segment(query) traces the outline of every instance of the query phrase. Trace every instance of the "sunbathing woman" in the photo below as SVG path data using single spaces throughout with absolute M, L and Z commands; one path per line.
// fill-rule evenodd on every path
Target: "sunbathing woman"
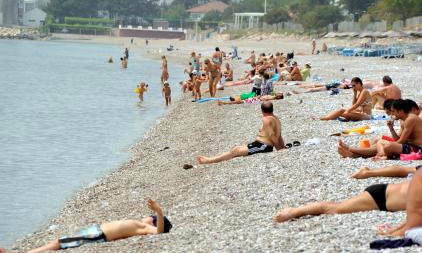
M 350 79 L 345 79 L 341 80 L 333 80 L 329 82 L 324 84 L 318 83 L 310 83 L 298 85 L 299 86 L 296 87 L 305 89 L 307 90 L 303 92 L 298 90 L 292 91 L 296 94 L 311 92 L 316 92 L 325 91 L 338 88 L 341 89 L 350 89 L 352 88 L 352 84 Z M 374 80 L 363 80 L 363 88 L 366 89 L 372 89 L 377 87 L 381 85 L 382 84 L 378 81 Z
M 230 97 L 230 101 L 220 101 L 222 100 L 217 101 L 218 106 L 219 105 L 225 105 L 242 104 L 247 103 L 252 104 L 265 101 L 279 100 L 284 98 L 284 96 L 282 92 L 281 92 L 274 95 L 255 96 L 255 93 L 248 93 L 242 94 L 239 96 Z
M 406 210 L 407 191 L 409 184 L 409 180 L 398 184 L 377 184 L 369 186 L 364 192 L 357 196 L 347 200 L 339 202 L 317 202 L 294 208 L 286 208 L 280 211 L 274 218 L 275 221 L 282 222 L 308 215 L 333 214 L 342 214 L 359 212 L 376 210 L 392 212 Z
M 370 119 L 372 107 L 372 99 L 369 91 L 363 88 L 362 80 L 358 77 L 352 78 L 352 88 L 354 93 L 353 95 L 352 106 L 348 109 L 341 109 L 333 112 L 324 117 L 321 117 L 320 120 L 334 120 L 340 117 L 353 121 L 368 120 Z
M 255 69 L 249 71 L 246 75 L 237 81 L 233 81 L 225 82 L 224 85 L 226 87 L 230 86 L 245 85 L 250 84 L 254 81 L 252 81 L 252 77 L 254 77 L 256 72 L 255 73 Z

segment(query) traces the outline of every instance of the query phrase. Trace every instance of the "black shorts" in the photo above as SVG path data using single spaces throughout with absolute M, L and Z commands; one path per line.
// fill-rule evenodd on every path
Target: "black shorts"
M 263 153 L 272 152 L 274 148 L 273 147 L 266 144 L 262 143 L 258 141 L 256 141 L 247 145 L 248 149 L 248 155 L 251 155 L 259 153 Z
M 325 85 L 326 89 L 329 90 L 337 88 L 342 84 L 338 82 L 331 82 L 333 83 L 329 83 Z
M 259 88 L 253 87 L 252 92 L 253 92 L 258 96 L 262 95 L 261 94 L 261 89 Z
M 416 153 L 422 151 L 422 148 L 416 146 L 411 144 L 404 143 L 403 145 L 402 143 L 402 154 L 411 154 L 409 153 L 414 152 Z
M 386 207 L 386 191 L 388 184 L 376 184 L 368 187 L 364 190 L 367 191 L 369 193 L 376 203 L 380 211 L 388 211 Z

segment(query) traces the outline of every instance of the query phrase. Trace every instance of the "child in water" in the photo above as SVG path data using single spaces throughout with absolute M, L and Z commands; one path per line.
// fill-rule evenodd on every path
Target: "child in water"
M 135 90 L 136 93 L 138 93 L 138 96 L 141 102 L 145 101 L 144 100 L 143 95 L 146 91 L 147 92 L 148 85 L 143 82 L 136 86 L 138 87 Z
M 171 105 L 171 89 L 169 84 L 167 80 L 166 82 L 165 80 L 163 89 L 162 91 L 163 95 L 165 98 L 166 105 L 167 107 L 170 103 Z

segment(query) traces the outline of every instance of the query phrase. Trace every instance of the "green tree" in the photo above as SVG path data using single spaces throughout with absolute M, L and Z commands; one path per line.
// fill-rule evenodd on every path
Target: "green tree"
M 344 7 L 346 9 L 351 13 L 353 14 L 357 13 L 362 14 L 365 10 L 366 12 L 368 8 L 373 5 L 378 1 L 376 0 L 341 0 L 341 2 L 340 2 Z
M 374 6 L 369 8 L 369 13 L 378 19 L 383 19 L 392 22 L 398 20 L 403 20 L 412 17 L 417 16 L 422 14 L 422 4 L 420 0 L 379 0 Z
M 217 11 L 212 11 L 205 14 L 205 15 L 201 20 L 201 21 L 206 22 L 221 22 L 222 20 L 223 14 L 221 12 Z
M 274 8 L 276 9 L 272 9 L 269 11 L 267 13 L 263 18 L 266 23 L 271 24 L 275 24 L 288 21 L 290 18 L 289 14 L 287 10 L 282 8 Z
M 184 20 L 189 18 L 189 13 L 186 12 L 186 9 L 183 4 L 179 3 L 172 3 L 172 4 L 168 6 L 164 6 L 160 7 L 163 8 L 163 17 L 161 17 L 170 21 L 175 21 Z
M 88 1 L 82 0 L 51 0 L 49 4 L 45 7 L 46 12 L 56 18 L 62 19 L 66 16 L 92 17 L 97 15 L 98 7 L 98 0 L 92 0 Z
M 342 21 L 344 17 L 342 16 L 341 11 L 337 6 L 329 5 L 319 5 L 312 10 L 307 12 L 300 17 L 300 22 L 306 30 L 316 29 L 318 30 L 326 27 L 330 24 L 335 23 Z

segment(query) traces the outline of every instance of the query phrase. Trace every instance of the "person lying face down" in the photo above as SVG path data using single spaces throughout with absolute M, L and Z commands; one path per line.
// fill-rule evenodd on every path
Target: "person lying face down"
M 114 221 L 100 225 L 95 224 L 69 235 L 60 238 L 38 248 L 29 251 L 26 253 L 39 253 L 47 251 L 54 251 L 58 250 L 78 247 L 87 243 L 94 243 L 114 241 L 116 240 L 128 238 L 133 236 L 152 235 L 167 233 L 171 230 L 172 226 L 171 222 L 164 216 L 161 208 L 158 203 L 150 199 L 148 202 L 148 207 L 157 214 L 156 215 L 147 217 L 140 221 L 136 220 L 124 220 Z M 4 248 L 0 248 L 0 253 L 9 253 Z

